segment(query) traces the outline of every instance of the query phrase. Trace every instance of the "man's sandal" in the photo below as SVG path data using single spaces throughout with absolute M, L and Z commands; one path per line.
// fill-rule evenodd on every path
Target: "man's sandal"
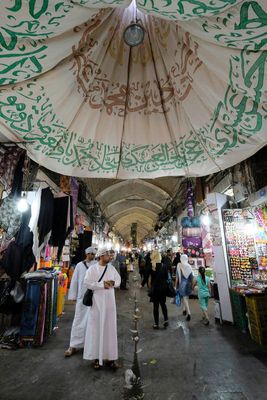
M 99 360 L 95 360 L 93 364 L 93 368 L 96 370 L 99 370 L 101 367 L 99 363 Z
M 109 366 L 112 370 L 116 370 L 120 368 L 121 366 L 115 361 L 109 361 L 107 362 L 108 368 Z
M 64 356 L 66 357 L 70 357 L 75 354 L 78 350 L 76 348 L 72 348 L 70 347 L 64 352 Z

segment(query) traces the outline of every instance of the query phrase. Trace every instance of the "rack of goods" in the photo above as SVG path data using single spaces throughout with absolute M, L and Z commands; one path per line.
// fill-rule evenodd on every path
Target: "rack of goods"
M 254 216 L 251 210 L 245 209 L 232 209 L 223 211 L 223 218 L 225 231 L 226 245 L 229 262 L 230 276 L 233 284 L 237 281 L 245 281 L 253 279 L 253 270 L 257 269 L 258 264 L 254 238 Z
M 256 207 L 253 211 L 255 218 L 255 244 L 257 257 L 258 265 L 259 270 L 263 272 L 263 276 L 267 274 L 267 205 L 262 207 Z

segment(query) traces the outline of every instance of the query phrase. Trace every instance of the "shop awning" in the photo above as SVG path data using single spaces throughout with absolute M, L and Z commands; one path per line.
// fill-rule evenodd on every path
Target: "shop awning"
M 252 1 L 224 0 L 156 0 L 131 2 L 127 0 L 32 0 L 28 1 L 14 0 L 0 5 L 1 24 L 0 39 L 0 130 L 9 140 L 24 142 L 30 156 L 40 164 L 59 173 L 80 177 L 133 178 L 153 178 L 163 176 L 203 176 L 231 166 L 252 155 L 267 143 L 266 81 L 267 5 L 265 0 Z M 123 42 L 124 29 L 136 18 L 140 19 L 146 32 L 144 44 L 131 48 Z

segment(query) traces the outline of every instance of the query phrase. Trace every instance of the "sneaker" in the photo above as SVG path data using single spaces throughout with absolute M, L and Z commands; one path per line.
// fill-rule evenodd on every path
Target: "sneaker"
M 187 315 L 187 311 L 185 310 L 183 310 L 183 314 L 184 316 Z
M 159 329 L 159 325 L 154 324 L 153 327 L 153 329 Z
M 191 319 L 191 315 L 189 313 L 186 318 L 186 321 L 190 321 Z
M 204 325 L 208 326 L 209 324 L 210 323 L 208 319 L 207 319 L 204 321 Z

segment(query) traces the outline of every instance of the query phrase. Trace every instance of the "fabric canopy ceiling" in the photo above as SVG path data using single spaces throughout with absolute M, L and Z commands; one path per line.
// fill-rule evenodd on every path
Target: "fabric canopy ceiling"
M 266 62 L 267 28 L 267 0 L 249 1 L 227 0 L 139 0 L 135 3 L 128 0 L 10 0 L 1 2 L 0 63 L 0 131 L 12 141 L 26 142 L 28 153 L 35 161 L 56 172 L 79 177 L 134 178 L 151 178 L 174 175 L 201 176 L 229 167 L 250 156 L 267 143 Z M 126 26 L 136 19 L 136 13 L 146 31 L 144 44 L 131 49 L 123 42 L 123 33 Z

